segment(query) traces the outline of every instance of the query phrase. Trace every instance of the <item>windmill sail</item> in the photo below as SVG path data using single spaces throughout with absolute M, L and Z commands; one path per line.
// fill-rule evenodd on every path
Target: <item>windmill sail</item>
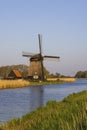
M 42 54 L 42 37 L 39 33 L 38 35 L 39 45 L 39 50 L 41 56 Z
M 44 57 L 43 55 L 44 60 L 54 60 L 58 61 L 60 58 L 61 57 L 55 56 L 49 56 L 45 55 Z
M 27 52 L 22 52 L 22 56 L 27 57 L 32 57 L 34 54 L 35 56 L 35 54 Z
M 41 70 L 42 76 L 41 77 L 43 81 L 44 79 L 44 70 L 43 63 L 42 50 L 42 45 L 41 47 L 42 43 L 42 36 L 39 34 L 38 33 L 39 45 L 40 57 L 41 61 L 40 59 L 41 65 Z

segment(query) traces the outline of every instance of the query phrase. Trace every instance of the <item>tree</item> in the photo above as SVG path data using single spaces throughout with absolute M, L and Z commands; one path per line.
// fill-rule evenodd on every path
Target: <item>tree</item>
M 28 74 L 28 66 L 24 65 L 13 65 L 11 66 L 4 66 L 0 67 L 0 77 L 7 78 L 9 73 L 12 72 L 10 71 L 15 69 L 20 71 L 22 75 L 22 77 L 26 77 Z
M 87 71 L 78 71 L 75 76 L 77 78 L 87 78 Z

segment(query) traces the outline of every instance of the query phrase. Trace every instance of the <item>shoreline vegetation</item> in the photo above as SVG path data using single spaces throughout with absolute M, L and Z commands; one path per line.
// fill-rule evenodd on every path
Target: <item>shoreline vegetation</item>
M 47 81 L 57 81 L 70 82 L 75 82 L 76 80 L 76 78 L 71 77 L 73 78 L 68 77 L 70 78 L 47 78 Z
M 15 88 L 20 88 L 28 86 L 42 85 L 44 85 L 57 84 L 67 82 L 73 82 L 77 80 L 74 78 L 49 78 L 45 81 L 43 81 L 35 82 L 21 79 L 15 80 L 0 80 L 0 89 L 4 89 Z
M 22 118 L 14 119 L 12 120 L 2 124 L 0 124 L 0 130 L 87 130 L 87 91 L 82 91 L 84 92 L 74 93 L 65 98 L 61 101 L 60 102 L 52 101 L 48 101 L 45 107 L 40 107 L 35 111 L 29 113 L 21 117 Z
M 20 79 L 16 80 L 0 80 L 0 89 L 4 89 L 15 88 L 21 88 L 27 86 L 29 86 L 30 82 L 29 84 L 29 81 L 24 80 Z

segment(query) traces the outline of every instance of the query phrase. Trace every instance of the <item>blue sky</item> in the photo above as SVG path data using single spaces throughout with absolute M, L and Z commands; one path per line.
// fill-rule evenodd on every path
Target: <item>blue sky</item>
M 0 0 L 0 66 L 4 65 L 22 64 L 26 64 L 27 66 L 29 62 L 27 58 L 22 57 L 22 51 L 31 52 L 35 53 L 38 52 L 38 33 L 42 34 L 42 39 L 43 55 L 54 55 L 59 56 L 61 57 L 59 62 L 49 61 L 44 61 L 45 66 L 49 71 L 53 73 L 58 72 L 65 75 L 75 75 L 76 71 L 83 70 L 81 71 L 87 70 L 87 57 L 86 59 L 87 53 L 87 4 L 87 0 L 4 0 Z

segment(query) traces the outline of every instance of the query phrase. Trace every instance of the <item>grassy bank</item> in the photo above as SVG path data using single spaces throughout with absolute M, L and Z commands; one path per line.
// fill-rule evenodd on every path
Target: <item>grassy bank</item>
M 21 79 L 17 80 L 0 80 L 0 89 L 4 89 L 13 88 L 19 88 L 23 87 L 30 86 L 45 85 L 56 84 L 58 84 L 66 82 L 73 82 L 77 80 L 74 78 L 48 78 L 47 81 L 36 81 L 38 82 L 34 81 L 30 81 Z
M 62 83 L 64 82 L 56 81 L 48 81 L 40 82 L 42 81 L 38 82 L 40 81 L 37 82 L 33 81 L 35 82 L 31 81 L 31 82 L 27 80 L 24 80 L 20 79 L 18 80 L 0 80 L 0 89 L 4 89 L 13 88 L 19 88 L 29 86 L 33 86 L 44 85 L 57 84 Z
M 2 125 L 1 126 L 0 130 L 87 130 L 87 91 L 86 91 L 70 95 L 62 101 L 60 102 L 53 101 L 49 101 L 46 106 L 42 108 L 38 108 L 36 111 L 32 112 L 29 114 L 27 114 L 19 119 L 14 119 L 9 122 L 6 123 Z
M 56 84 L 65 83 L 62 81 L 58 81 L 52 80 L 54 81 L 48 80 L 50 81 L 45 81 L 33 82 L 31 80 L 30 85 L 33 86 L 46 85 Z

